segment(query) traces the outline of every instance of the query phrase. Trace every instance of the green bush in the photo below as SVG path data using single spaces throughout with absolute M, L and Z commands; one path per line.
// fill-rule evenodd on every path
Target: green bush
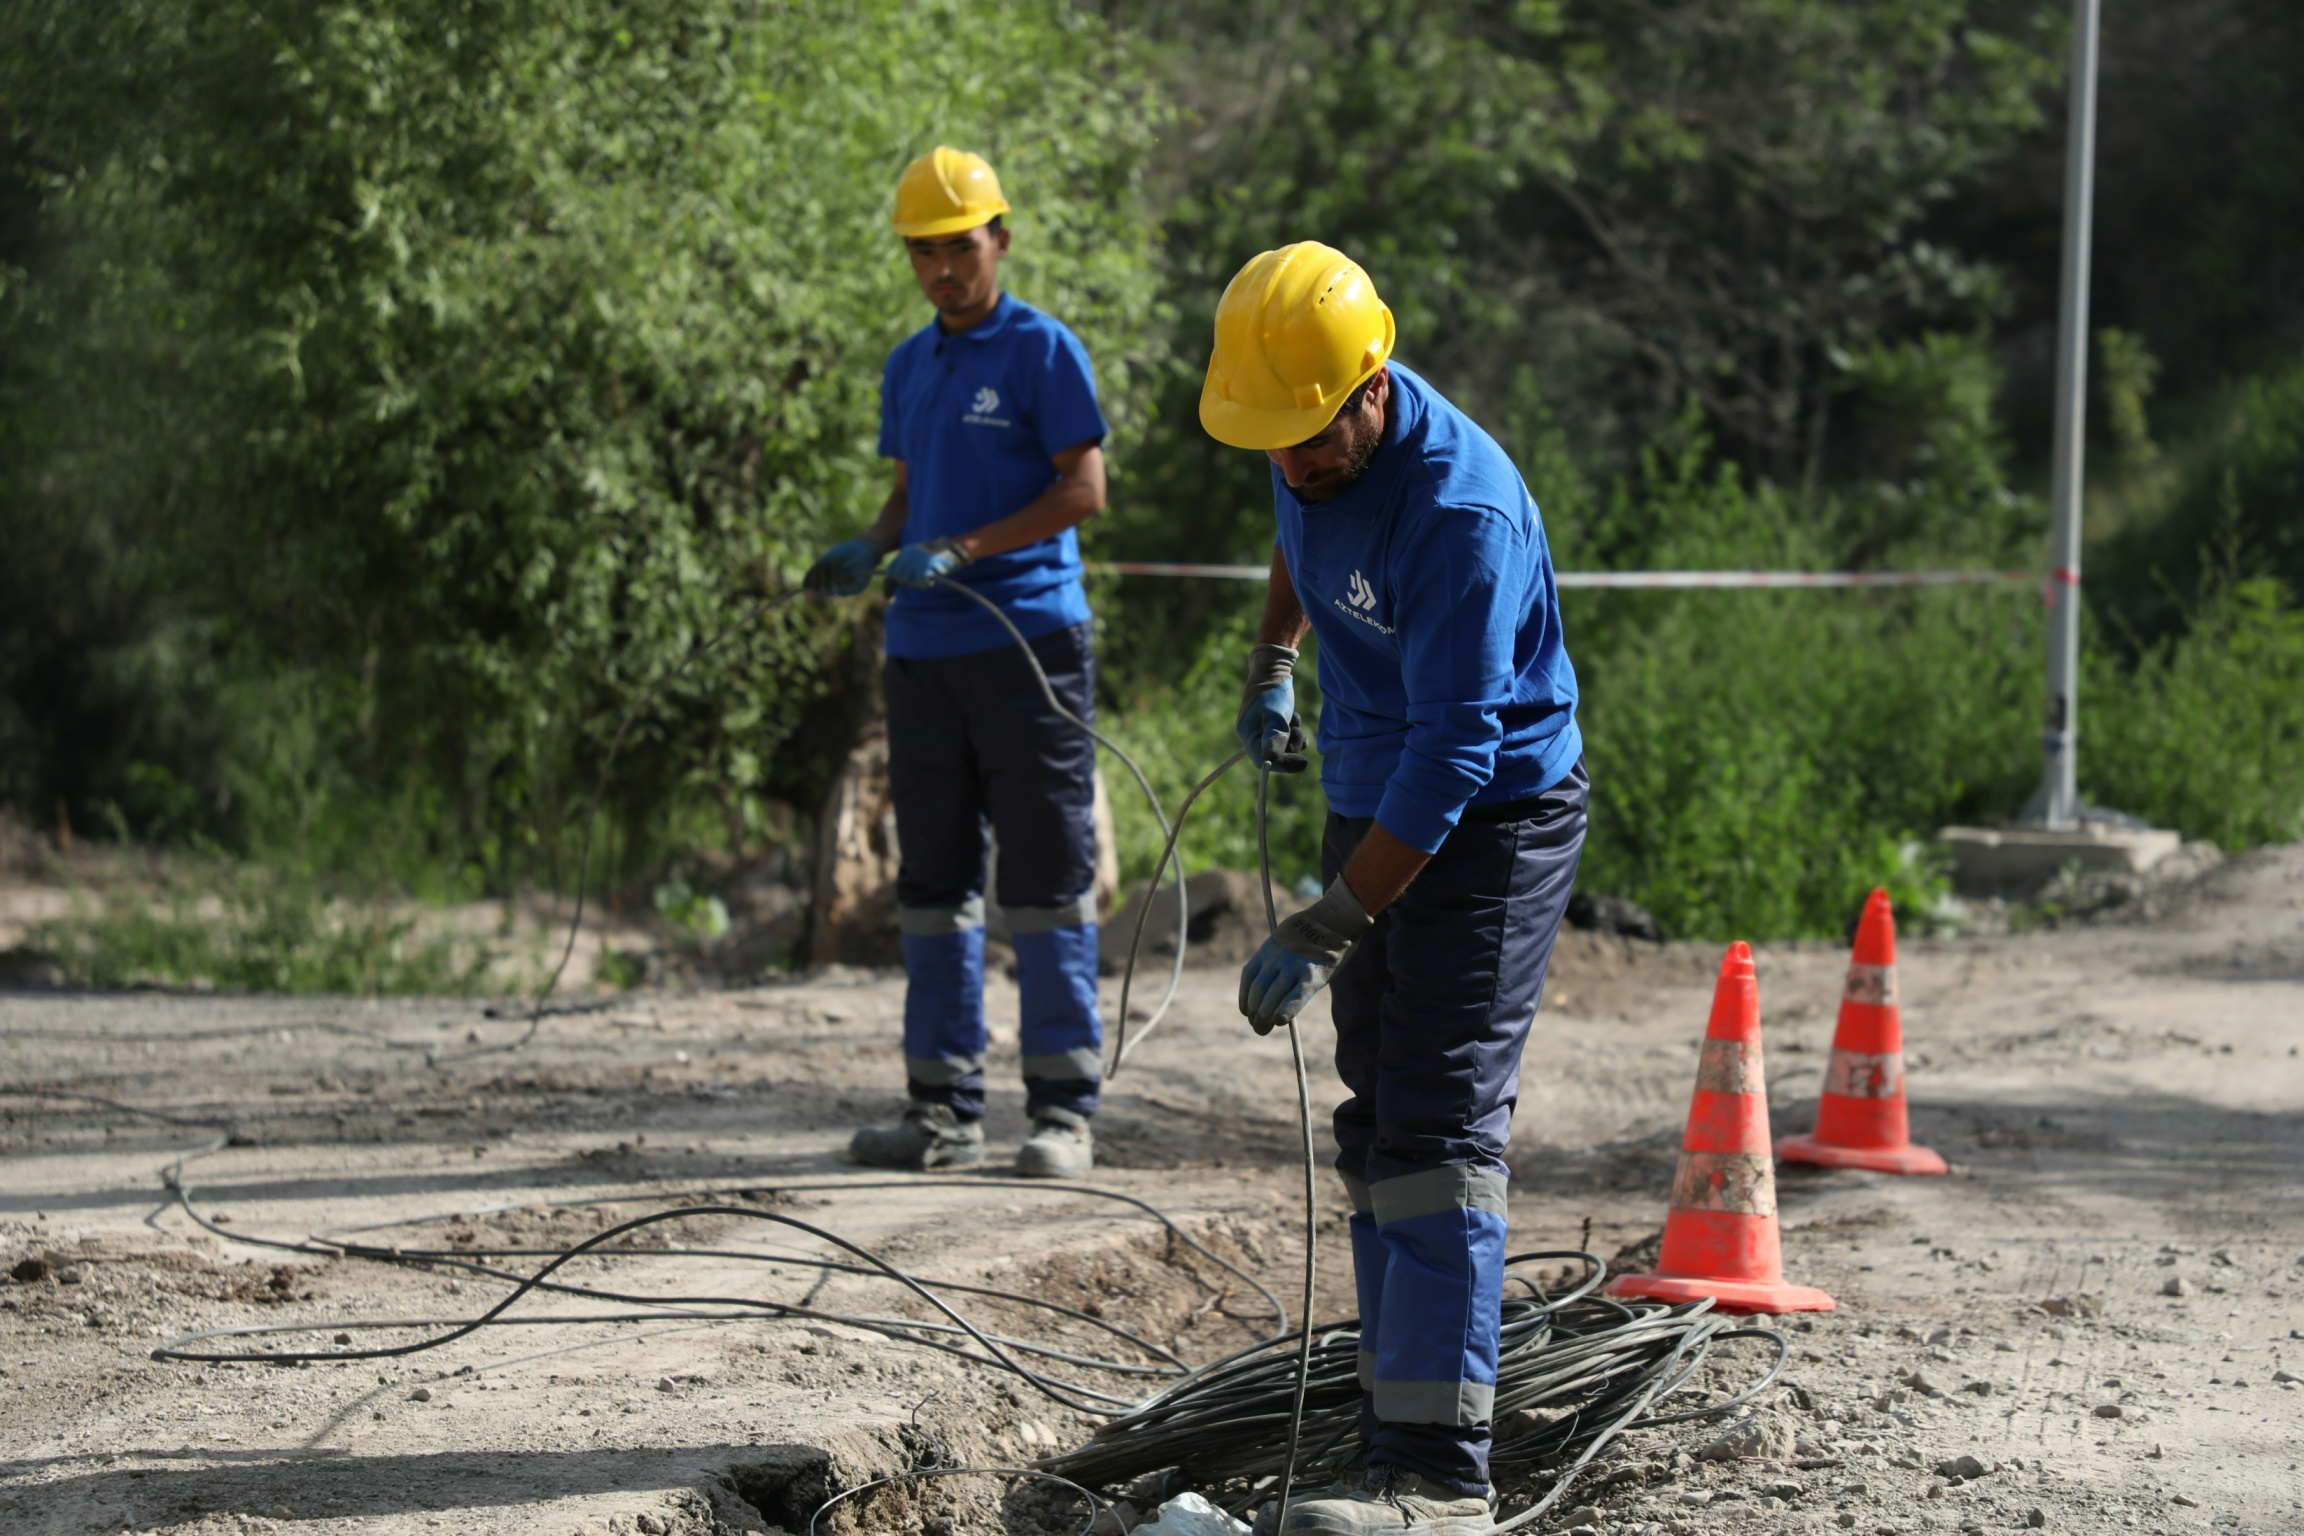
M 2304 617 L 2277 581 L 2254 577 L 2214 594 L 2183 637 L 2159 643 L 2130 671 L 2100 650 L 2092 653 L 2080 718 L 2082 783 L 2089 798 L 2231 850 L 2304 836 Z

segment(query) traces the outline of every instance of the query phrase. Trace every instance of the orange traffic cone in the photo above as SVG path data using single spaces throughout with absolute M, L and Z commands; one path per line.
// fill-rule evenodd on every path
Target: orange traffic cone
M 1723 1310 L 1772 1313 L 1834 1310 L 1835 1301 L 1822 1290 L 1787 1283 L 1783 1277 L 1760 1037 L 1757 981 L 1750 947 L 1740 940 L 1729 947 L 1719 975 L 1668 1212 L 1657 1272 L 1622 1276 L 1607 1285 L 1608 1294 L 1678 1303 L 1709 1297 Z
M 1891 902 L 1884 890 L 1874 889 L 1860 918 L 1813 1134 L 1782 1137 L 1775 1146 L 1781 1161 L 1912 1175 L 1944 1175 L 1948 1168 L 1940 1154 L 1909 1142 L 1895 970 L 1895 936 Z

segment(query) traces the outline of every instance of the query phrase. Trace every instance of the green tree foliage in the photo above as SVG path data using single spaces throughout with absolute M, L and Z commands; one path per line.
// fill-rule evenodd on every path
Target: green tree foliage
M 553 845 L 621 704 L 870 510 L 885 489 L 873 452 L 880 358 L 926 317 L 884 218 L 895 170 L 940 138 L 993 153 L 1019 207 L 1014 286 L 1083 330 L 1123 413 L 1150 348 L 1145 224 L 1132 210 L 1149 123 L 1111 39 L 1061 5 L 680 3 L 194 4 L 149 0 L 125 7 L 33 6 L 12 11 L 0 49 L 17 148 L 68 261 L 25 289 L 10 332 L 10 417 L 40 434 L 40 474 L 17 481 L 8 516 L 135 553 L 120 585 L 183 617 L 176 632 L 229 673 L 245 724 L 298 717 L 275 751 L 228 760 L 201 789 L 218 825 L 233 781 L 267 805 L 340 802 L 364 819 L 383 801 L 412 796 L 413 822 L 501 884 Z M 703 796 L 740 827 L 840 631 L 819 611 L 788 607 L 688 670 L 625 758 L 620 797 L 628 826 L 661 831 L 673 806 Z
M 990 153 L 1017 207 L 1012 285 L 1085 336 L 1118 426 L 1114 507 L 1087 535 L 1101 555 L 1262 560 L 1271 539 L 1267 466 L 1205 439 L 1195 413 L 1212 309 L 1231 272 L 1260 248 L 1319 237 L 1362 259 L 1401 320 L 1401 354 L 1490 427 L 1522 464 L 1563 567 L 2037 565 L 2042 515 L 2008 461 L 2040 446 L 2060 183 L 2061 0 L 1013 0 L 515 0 L 31 1 L 0 12 L 0 725 L 0 799 L 43 821 L 61 795 L 84 828 L 227 842 L 329 868 L 378 861 L 499 888 L 554 878 L 606 737 L 632 698 L 877 505 L 876 377 L 887 348 L 926 318 L 884 220 L 896 169 L 938 139 Z M 2103 441 L 2114 449 L 2116 540 L 2094 550 L 2082 775 L 2091 796 L 2232 845 L 2295 832 L 2304 388 L 2292 267 L 2304 12 L 2271 0 L 2109 0 L 2099 261 Z M 1946 821 L 2012 812 L 2036 775 L 2040 614 L 2026 591 L 1897 594 L 1571 594 L 1566 612 L 1596 788 L 1585 884 L 1642 899 L 1684 935 L 1833 933 L 1871 882 L 1921 888 L 1902 846 Z M 613 812 L 629 874 L 684 847 L 755 837 L 779 799 L 810 809 L 823 785 L 825 695 L 859 671 L 841 612 L 787 607 L 687 668 L 629 745 Z M 1171 803 L 1225 751 L 1253 592 L 1226 584 L 1117 582 L 1098 591 L 1105 707 Z M 294 880 L 246 885 L 238 921 L 307 984 L 417 985 L 438 966 L 383 928 L 290 922 Z M 111 949 L 161 971 L 265 972 L 135 908 L 113 915 Z M 1186 847 L 1193 864 L 1253 858 L 1247 782 L 1219 789 Z M 1323 806 L 1305 779 L 1277 786 L 1279 873 L 1311 873 Z M 1149 868 L 1153 830 L 1122 794 L 1115 805 L 1131 872 Z
M 1400 355 L 1491 425 L 1543 416 L 1575 458 L 1621 474 L 1694 397 L 1723 452 L 1761 477 L 1815 488 L 1837 411 L 1867 409 L 1865 357 L 1898 355 L 1928 330 L 1977 325 L 1998 302 L 1990 265 L 1927 238 L 1926 218 L 2033 129 L 2064 42 L 2058 6 L 2014 0 L 1609 0 L 1348 0 L 1326 5 L 1199 3 L 1115 6 L 1153 45 L 1158 76 L 1183 117 L 1164 163 L 1164 269 L 1179 340 L 1148 443 L 1122 484 L 1106 547 L 1137 555 L 1189 547 L 1201 558 L 1261 558 L 1268 473 L 1255 456 L 1220 450 L 1199 431 L 1194 410 L 1214 305 L 1228 277 L 1254 252 L 1295 239 L 1320 238 L 1362 259 L 1401 321 Z M 1214 593 L 1127 594 L 1119 630 L 1146 656 L 1198 632 Z M 1914 530 L 1897 526 L 1875 552 L 1911 544 Z M 1552 509 L 1562 487 L 1535 479 L 1537 500 Z
M 2304 399 L 2304 364 L 2247 379 L 2235 389 L 2217 419 L 2183 448 L 2176 473 L 2153 506 L 2118 529 L 2102 553 L 2100 599 L 2118 627 L 2115 637 L 2131 654 L 2184 633 L 2235 575 L 2265 577 L 2293 603 L 2304 591 Z

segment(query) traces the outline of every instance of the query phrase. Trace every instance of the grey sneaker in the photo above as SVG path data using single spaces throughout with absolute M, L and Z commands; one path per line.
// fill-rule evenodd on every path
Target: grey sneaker
M 1016 1172 L 1026 1177 L 1071 1178 L 1082 1177 L 1093 1169 L 1093 1135 L 1087 1118 L 1065 1110 L 1048 1108 L 1035 1119 L 1033 1132 L 1017 1153 Z
M 867 1166 L 925 1171 L 939 1167 L 981 1164 L 985 1156 L 984 1134 L 979 1122 L 962 1122 L 948 1105 L 914 1102 L 893 1128 L 868 1127 L 857 1131 L 851 1141 L 848 1153 L 853 1160 Z
M 1494 1527 L 1493 1515 L 1487 1499 L 1467 1495 L 1397 1467 L 1377 1463 L 1369 1467 L 1356 1488 L 1298 1499 L 1289 1505 L 1280 1524 L 1280 1536 L 1483 1536 Z

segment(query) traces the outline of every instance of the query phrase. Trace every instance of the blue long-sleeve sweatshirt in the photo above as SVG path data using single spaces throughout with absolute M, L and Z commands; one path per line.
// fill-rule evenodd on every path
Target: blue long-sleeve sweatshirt
M 1332 808 L 1347 816 L 1372 816 L 1394 835 L 1426 853 L 1435 852 L 1468 805 L 1500 804 L 1541 794 L 1570 773 L 1582 752 L 1575 674 L 1562 637 L 1556 582 L 1537 507 L 1513 464 L 1493 439 L 1416 374 L 1393 362 L 1388 420 L 1382 443 L 1361 480 L 1335 501 L 1301 504 L 1273 469 L 1278 536 L 1299 600 L 1319 641 L 1321 779 Z

